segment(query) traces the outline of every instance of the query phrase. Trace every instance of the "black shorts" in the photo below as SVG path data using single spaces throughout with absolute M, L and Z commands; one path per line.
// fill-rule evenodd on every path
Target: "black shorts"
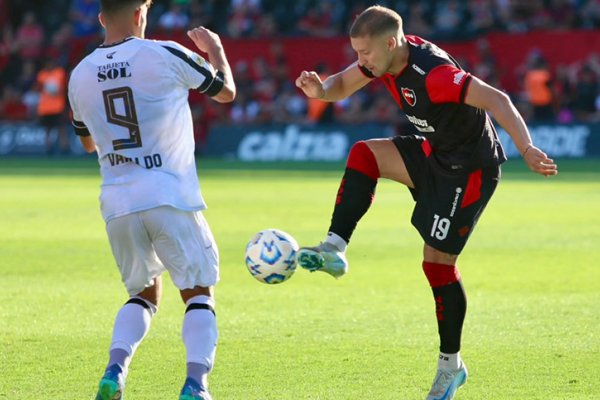
M 460 254 L 486 205 L 493 194 L 500 177 L 500 166 L 496 165 L 467 172 L 450 172 L 440 166 L 432 155 L 427 141 L 423 137 L 414 135 L 407 136 L 397 136 L 392 139 L 402 157 L 415 188 L 410 190 L 416 203 L 412 215 L 411 222 L 419 232 L 426 244 L 440 251 L 452 254 Z

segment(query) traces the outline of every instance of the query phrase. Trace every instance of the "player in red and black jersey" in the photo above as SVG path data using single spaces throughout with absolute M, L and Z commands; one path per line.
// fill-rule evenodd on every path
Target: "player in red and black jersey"
M 437 373 L 427 400 L 452 399 L 458 387 L 466 382 L 467 370 L 460 356 L 460 345 L 463 321 L 466 313 L 466 298 L 457 266 L 457 259 L 481 214 L 493 193 L 500 177 L 500 166 L 506 159 L 493 125 L 486 112 L 490 112 L 511 137 L 531 171 L 546 176 L 557 175 L 557 165 L 533 144 L 526 125 L 507 95 L 489 85 L 462 69 L 452 57 L 435 45 L 418 37 L 403 34 L 401 17 L 394 11 L 378 5 L 367 9 L 357 17 L 350 30 L 351 44 L 359 59 L 347 68 L 322 81 L 316 73 L 303 71 L 295 83 L 309 97 L 333 102 L 346 98 L 374 79 L 381 79 L 399 106 L 421 134 L 356 142 L 350 150 L 344 175 L 339 189 L 327 238 L 320 246 L 303 248 L 298 253 L 298 263 L 310 271 L 322 270 L 338 278 L 347 272 L 346 249 L 357 223 L 371 205 L 378 178 L 387 178 L 404 184 L 409 188 L 416 202 L 411 221 L 424 240 L 424 258 L 422 266 L 434 294 L 440 341 L 440 354 Z

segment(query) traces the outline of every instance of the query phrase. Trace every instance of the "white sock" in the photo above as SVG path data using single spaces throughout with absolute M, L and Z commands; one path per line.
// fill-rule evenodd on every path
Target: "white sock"
M 326 237 L 325 242 L 331 244 L 336 247 L 339 251 L 344 252 L 346 251 L 348 245 L 344 239 L 343 239 L 338 235 L 332 232 L 328 232 L 327 239 Z
M 131 356 L 126 350 L 118 348 L 114 348 L 109 351 L 109 360 L 106 368 L 106 372 L 113 364 L 118 364 L 121 368 L 121 369 L 126 375 L 129 364 L 131 360 Z
M 205 365 L 208 371 L 212 369 L 215 357 L 218 334 L 216 319 L 214 312 L 214 299 L 208 296 L 200 295 L 188 300 L 186 312 L 183 320 L 182 337 L 186 350 L 186 359 L 187 363 L 193 363 Z M 211 307 L 209 309 L 193 308 L 199 306 Z
M 150 327 L 152 317 L 157 310 L 156 306 L 138 297 L 132 297 L 127 303 L 123 305 L 117 314 L 114 325 L 112 340 L 110 348 L 110 355 L 109 366 L 117 362 L 126 370 L 133 355 L 138 346 L 147 333 Z M 123 353 L 124 351 L 128 356 Z
M 455 370 L 460 367 L 461 361 L 460 352 L 451 354 L 440 352 L 438 363 L 438 369 L 451 369 Z
M 208 387 L 208 383 L 207 378 L 209 372 L 209 368 L 205 365 L 191 362 L 187 362 L 187 376 L 193 378 L 197 382 L 205 389 L 209 388 Z

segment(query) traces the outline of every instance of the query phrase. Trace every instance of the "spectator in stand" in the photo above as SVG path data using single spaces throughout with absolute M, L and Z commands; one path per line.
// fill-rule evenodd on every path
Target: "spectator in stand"
M 256 100 L 251 97 L 251 93 L 246 91 L 242 92 L 238 92 L 236 100 L 230 110 L 229 115 L 231 121 L 237 124 L 251 124 L 259 121 L 261 110 L 261 106 Z
M 434 26 L 436 29 L 436 36 L 438 40 L 442 39 L 446 40 L 459 38 L 462 34 L 462 29 L 461 25 L 464 19 L 464 12 L 461 4 L 456 0 L 447 0 L 449 1 L 437 5 L 437 7 L 434 18 Z
M 552 28 L 557 29 L 574 29 L 580 22 L 577 14 L 576 3 L 571 0 L 551 0 L 550 9 L 550 16 L 552 20 Z
M 500 80 L 500 74 L 497 68 L 498 63 L 495 56 L 491 50 L 489 41 L 483 38 L 477 40 L 476 45 L 477 51 L 476 58 L 477 56 L 477 61 L 474 67 L 474 75 L 495 87 L 500 88 L 502 87 Z M 461 63 L 462 66 L 467 64 Z
M 369 96 L 362 93 L 358 92 L 334 104 L 336 121 L 339 122 L 349 124 L 357 124 L 364 123 L 367 119 L 367 110 L 369 110 L 368 103 Z M 387 119 L 383 118 L 377 121 L 387 121 Z M 375 107 L 371 107 L 373 110 Z M 381 98 L 384 99 L 383 95 Z
M 329 123 L 334 122 L 334 103 L 322 100 L 318 98 L 307 98 L 307 118 L 310 123 Z M 324 79 L 331 74 L 330 70 L 326 64 L 318 64 L 314 69 L 321 79 Z
M 227 25 L 227 29 L 230 36 L 234 38 L 247 37 L 255 36 L 255 28 L 258 17 L 261 13 L 260 2 L 259 0 L 233 0 L 232 5 L 232 10 Z
M 72 25 L 68 23 L 64 23 L 52 34 L 49 42 L 44 51 L 45 57 L 50 57 L 55 59 L 57 64 L 65 67 L 69 65 L 71 50 L 70 41 L 72 37 Z
M 9 25 L 10 21 L 10 1 L 8 0 L 0 0 L 0 27 L 4 27 Z
M 265 37 L 270 38 L 274 36 L 278 35 L 278 25 L 272 14 L 267 13 L 265 14 L 259 14 L 256 21 L 255 28 L 255 36 L 260 37 Z
M 42 27 L 38 22 L 34 12 L 30 11 L 25 14 L 22 25 L 17 29 L 16 38 L 16 44 L 19 50 L 19 54 L 22 60 L 36 60 L 41 56 L 44 37 L 44 32 Z
M 571 123 L 574 119 L 574 114 L 572 109 L 574 94 L 574 86 L 571 77 L 571 68 L 565 65 L 558 65 L 555 70 L 556 80 L 555 86 L 556 90 L 557 102 L 559 106 L 559 111 L 557 117 L 557 122 L 562 123 Z
M 189 26 L 190 19 L 185 9 L 182 1 L 173 1 L 168 11 L 161 15 L 158 22 L 158 26 L 162 29 L 168 31 L 181 31 Z
M 596 111 L 596 100 L 600 94 L 599 77 L 589 64 L 585 63 L 578 73 L 573 106 L 574 112 L 576 117 L 581 120 L 591 122 L 597 118 Z
M 587 60 L 587 64 L 599 77 L 600 75 L 600 53 L 595 52 L 595 53 L 590 54 Z
M 270 43 L 269 51 L 269 55 L 271 63 L 271 72 L 276 81 L 279 86 L 285 83 L 289 82 L 290 77 L 288 67 L 288 63 L 285 55 L 283 42 L 279 41 L 274 41 Z
M 27 119 L 28 115 L 28 109 L 21 99 L 20 92 L 14 87 L 9 85 L 4 88 L 0 101 L 0 120 L 15 121 L 23 121 Z
M 46 58 L 43 69 L 37 74 L 37 89 L 40 95 L 37 111 L 40 123 L 45 128 L 46 134 L 46 146 L 47 154 L 52 154 L 57 144 L 53 136 L 53 131 L 57 129 L 58 135 L 58 143 L 61 153 L 66 154 L 69 152 L 69 144 L 67 135 L 64 124 L 65 120 L 66 98 L 66 72 L 64 68 L 56 64 L 54 58 Z
M 51 55 L 64 68 L 94 46 L 99 32 L 97 22 L 98 0 L 57 0 L 42 2 L 38 0 L 0 0 L 0 93 L 8 83 L 21 93 L 21 98 L 35 117 L 39 95 L 28 82 L 37 74 L 36 65 L 45 55 Z M 358 0 L 298 0 L 294 2 L 273 0 L 154 0 L 155 5 L 149 16 L 159 27 L 159 19 L 170 30 L 181 26 L 179 14 L 190 20 L 189 24 L 213 27 L 216 32 L 236 38 L 287 36 L 310 30 L 311 35 L 325 37 L 344 34 L 356 15 L 374 1 Z M 439 38 L 447 41 L 456 38 L 472 38 L 496 29 L 513 32 L 524 32 L 540 28 L 581 28 L 591 30 L 600 29 L 600 0 L 387 0 L 383 3 L 394 4 L 406 18 L 407 30 L 425 38 Z M 296 119 L 295 112 L 302 107 L 287 91 L 284 83 L 289 80 L 289 65 L 281 44 L 275 44 L 272 54 L 260 54 L 267 60 L 274 83 L 259 77 L 248 78 L 246 95 L 240 95 L 240 103 L 245 98 L 244 115 L 254 121 L 266 120 L 282 109 L 289 108 L 279 119 Z M 578 66 L 568 66 L 569 74 L 555 85 L 555 107 L 552 111 L 562 122 L 574 119 L 574 101 L 571 95 L 576 90 L 579 73 L 587 82 L 579 83 L 583 90 L 590 90 L 590 76 Z M 336 107 L 334 115 L 335 120 L 366 120 L 369 115 L 386 114 L 384 104 L 377 111 L 378 85 L 370 85 L 364 92 L 365 98 L 351 100 Z M 513 71 L 497 71 L 498 64 L 490 51 L 480 49 L 478 44 L 478 53 L 469 55 L 470 70 L 495 86 L 500 87 L 499 79 Z M 230 111 L 229 107 L 210 104 L 214 120 L 227 118 Z M 577 115 L 589 117 L 592 93 L 587 93 L 579 98 L 577 107 L 581 109 L 583 103 L 587 104 L 587 113 L 577 109 Z M 342 57 L 329 67 L 337 68 L 350 64 Z M 362 116 L 351 111 L 361 102 L 366 107 Z M 205 104 L 199 104 L 194 112 L 204 113 Z M 598 77 L 600 68 L 587 62 Z M 278 101 L 290 101 L 290 106 L 278 105 Z M 68 10 L 69 22 L 61 25 Z M 181 10 L 173 15 L 172 4 Z M 348 45 L 350 60 L 355 56 Z M 566 87 L 570 93 L 558 93 Z M 291 57 L 294 50 L 286 49 Z M 382 121 L 392 121 L 391 117 Z
M 0 33 L 0 83 L 5 82 L 12 82 L 18 74 L 21 67 L 22 61 L 18 54 L 18 50 L 14 39 L 14 35 L 12 31 L 11 26 L 7 24 L 7 25 L 1 28 Z
M 553 121 L 555 117 L 555 96 L 553 92 L 553 83 L 551 73 L 545 59 L 540 55 L 534 54 L 530 62 L 530 67 L 526 72 L 524 77 L 525 83 L 525 89 L 528 101 L 532 108 L 534 121 Z
M 596 29 L 600 28 L 600 0 L 588 0 L 581 8 L 579 15 L 581 19 L 581 26 L 588 29 Z
M 424 3 L 419 2 L 417 3 L 413 3 L 410 5 L 407 18 L 405 18 L 406 24 L 406 30 L 417 36 L 425 38 L 432 38 L 433 30 L 430 25 L 426 16 L 426 11 Z
M 530 0 L 527 11 L 524 11 L 528 14 L 526 16 L 527 20 L 528 30 L 543 29 L 550 29 L 555 27 L 554 22 L 552 19 L 551 10 L 547 7 L 545 5 L 542 0 Z
M 271 116 L 271 122 L 280 123 L 301 123 L 305 121 L 306 109 L 306 100 L 305 96 L 302 96 L 291 83 L 287 82 L 279 92 L 272 103 Z
M 273 75 L 271 67 L 263 56 L 254 57 L 252 64 L 253 88 L 253 98 L 259 101 L 261 108 L 261 119 L 268 121 L 268 110 L 273 102 L 278 90 L 278 83 Z
M 57 31 L 68 21 L 68 17 L 73 0 L 62 0 L 42 1 L 36 0 L 36 2 L 40 4 L 35 13 L 40 17 L 40 23 L 43 25 L 45 34 L 50 35 Z
M 467 26 L 467 30 L 470 35 L 480 35 L 488 32 L 494 29 L 498 24 L 498 17 L 495 5 L 493 0 L 469 0 L 468 5 L 468 9 L 469 21 Z
M 334 36 L 340 32 L 340 27 L 335 17 L 334 8 L 334 4 L 330 1 L 322 1 L 308 8 L 305 14 L 298 20 L 297 27 L 297 31 L 300 35 L 304 35 L 312 37 L 330 37 Z
M 366 118 L 366 122 L 372 122 L 385 121 L 397 127 L 404 126 L 397 131 L 403 133 L 413 132 L 414 128 L 405 116 L 399 113 L 397 104 L 391 96 L 381 96 L 381 95 L 374 98 L 373 106 L 369 109 Z
M 188 6 L 190 21 L 189 26 L 204 26 L 212 30 L 214 27 L 214 23 L 213 16 L 216 12 L 215 7 L 215 1 L 191 1 Z
M 252 93 L 254 85 L 254 80 L 250 73 L 249 64 L 244 60 L 237 62 L 234 67 L 234 75 L 236 78 L 236 86 L 238 90 L 238 95 L 241 93 Z
M 27 106 L 28 111 L 28 115 L 31 119 L 35 119 L 37 114 L 37 108 L 40 95 L 36 88 L 37 74 L 36 63 L 33 61 L 27 61 L 22 64 L 21 71 L 17 78 L 13 80 L 15 88 L 21 95 L 22 102 Z
M 527 32 L 529 29 L 528 21 L 530 9 L 530 5 L 528 5 L 529 0 L 519 0 L 515 1 L 509 0 L 500 0 L 502 12 L 501 13 L 504 25 L 509 32 L 521 32 L 519 33 Z
M 73 0 L 70 12 L 70 19 L 73 25 L 73 35 L 76 37 L 83 37 L 98 34 L 99 30 L 98 17 L 100 11 L 99 6 L 99 2 L 96 0 Z

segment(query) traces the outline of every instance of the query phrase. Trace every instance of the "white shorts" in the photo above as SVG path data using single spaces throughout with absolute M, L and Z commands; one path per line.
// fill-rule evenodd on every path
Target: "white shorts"
M 153 279 L 167 270 L 176 287 L 181 290 L 192 288 L 196 286 L 207 287 L 215 285 L 219 279 L 219 258 L 217 245 L 206 220 L 200 211 L 193 212 L 180 210 L 167 206 L 163 206 L 119 217 L 109 220 L 106 226 L 110 244 L 124 283 L 130 295 L 136 295 L 151 285 Z

